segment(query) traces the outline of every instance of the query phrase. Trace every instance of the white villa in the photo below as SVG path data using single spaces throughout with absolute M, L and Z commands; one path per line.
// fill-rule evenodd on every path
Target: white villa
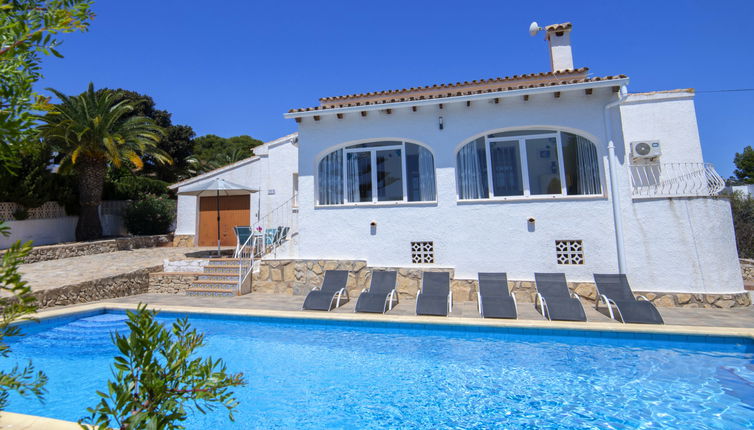
M 297 121 L 298 132 L 258 147 L 253 157 L 174 185 L 176 189 L 218 176 L 260 191 L 223 206 L 223 244 L 235 246 L 231 225 L 290 226 L 285 245 L 264 259 L 365 261 L 367 266 L 422 269 L 451 268 L 455 279 L 476 279 L 477 272 L 507 272 L 510 280 L 531 281 L 535 272 L 564 272 L 571 282 L 593 282 L 593 273 L 626 273 L 635 291 L 706 295 L 733 301 L 744 291 L 728 201 L 716 197 L 724 182 L 703 159 L 691 89 L 636 93 L 628 92 L 629 79 L 625 75 L 594 77 L 586 67 L 574 68 L 570 39 L 571 23 L 546 26 L 552 69 L 542 73 L 323 98 L 317 107 L 294 109 L 284 115 Z M 214 206 L 195 197 L 179 196 L 176 242 L 215 245 Z

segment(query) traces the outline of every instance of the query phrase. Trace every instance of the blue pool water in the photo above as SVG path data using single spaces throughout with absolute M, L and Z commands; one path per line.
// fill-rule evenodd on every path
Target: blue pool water
M 351 324 L 269 319 L 190 315 L 191 325 L 206 333 L 207 346 L 202 353 L 226 359 L 231 371 L 244 371 L 250 384 L 236 391 L 241 402 L 235 426 L 239 428 L 295 428 L 299 429 L 350 428 L 660 428 L 726 429 L 754 427 L 754 346 L 746 339 L 675 336 L 621 335 L 580 331 L 550 331 L 521 329 L 466 331 L 459 327 L 439 330 L 420 326 Z M 125 330 L 124 313 L 106 313 L 56 320 L 25 326 L 28 335 L 12 344 L 15 360 L 30 359 L 49 375 L 47 402 L 43 406 L 35 400 L 11 399 L 10 411 L 77 421 L 96 400 L 95 390 L 104 390 L 115 348 L 110 343 L 110 331 Z M 187 427 L 193 429 L 225 428 L 230 424 L 225 413 L 219 410 L 209 415 L 192 415 Z M 178 315 L 160 314 L 160 319 L 168 325 Z

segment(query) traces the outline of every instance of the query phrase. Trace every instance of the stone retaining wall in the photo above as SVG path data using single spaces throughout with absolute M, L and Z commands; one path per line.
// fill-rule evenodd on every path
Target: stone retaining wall
M 262 260 L 259 272 L 253 274 L 252 291 L 256 292 L 295 295 L 305 295 L 314 287 L 321 286 L 325 270 L 348 270 L 350 273 L 347 287 L 350 297 L 357 297 L 361 290 L 369 287 L 372 270 L 397 270 L 397 289 L 400 298 L 414 299 L 421 285 L 421 272 L 426 271 L 442 271 L 450 273 L 454 302 L 477 301 L 477 280 L 453 279 L 454 270 L 450 268 L 407 268 L 369 267 L 364 260 Z M 748 293 L 732 294 L 698 294 L 651 292 L 635 292 L 645 296 L 658 307 L 721 308 L 730 308 L 750 306 L 751 300 Z M 509 285 L 518 302 L 533 303 L 536 292 L 534 281 L 525 281 L 509 280 Z M 571 290 L 593 305 L 596 297 L 596 288 L 594 283 L 584 282 L 582 283 L 568 283 Z
M 198 273 L 182 273 L 160 272 L 149 273 L 148 286 L 148 293 L 173 294 L 183 294 L 187 289 L 191 287 L 193 282 L 198 278 Z
M 754 283 L 754 260 L 748 259 L 739 259 L 741 267 L 742 275 L 743 279 L 745 283 Z
M 77 304 L 113 298 L 122 297 L 146 293 L 149 285 L 149 274 L 161 269 L 161 265 L 114 276 L 64 286 L 56 288 L 37 291 L 33 293 L 37 300 L 37 305 L 42 309 L 54 306 L 61 306 Z
M 194 247 L 194 235 L 175 235 L 173 238 L 173 246 L 178 247 Z
M 172 239 L 171 235 L 140 236 L 127 237 L 88 242 L 82 242 L 34 247 L 29 255 L 25 258 L 24 263 L 30 263 L 81 256 L 114 252 L 116 251 L 134 249 L 164 246 L 170 246 Z

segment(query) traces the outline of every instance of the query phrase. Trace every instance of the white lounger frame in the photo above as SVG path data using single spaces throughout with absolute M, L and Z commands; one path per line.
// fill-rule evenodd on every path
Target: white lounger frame
M 385 302 L 383 309 L 383 314 L 388 311 L 392 310 L 393 306 L 398 304 L 398 293 L 394 287 L 387 296 Z M 369 288 L 363 288 L 361 293 L 369 292 Z M 357 312 L 356 311 L 355 307 L 353 312 Z M 395 301 L 395 304 L 392 302 Z
M 543 317 L 551 321 L 549 310 L 546 301 L 542 295 L 537 291 L 534 304 L 535 310 L 537 309 L 537 302 L 539 301 L 540 305 L 539 310 Z M 583 310 L 583 304 L 580 297 L 575 293 L 573 291 L 569 291 L 571 297 L 576 299 L 579 302 Z M 586 321 L 588 319 L 585 314 Z
M 448 314 L 445 316 L 450 316 L 451 311 L 452 313 L 453 303 L 453 293 L 451 288 L 449 291 L 447 304 Z M 421 287 L 417 292 L 416 299 L 415 312 L 418 316 L 418 304 L 419 298 L 422 293 Z
M 608 307 L 610 318 L 614 320 L 618 321 L 613 310 L 613 306 L 617 311 L 619 317 L 620 315 L 620 322 L 625 324 L 625 321 L 623 320 L 622 313 L 616 302 L 604 294 L 600 294 L 595 302 L 595 309 L 599 311 L 599 305 L 601 301 Z M 650 302 L 648 298 L 643 295 L 638 295 L 636 300 L 644 300 Z
M 485 318 L 484 317 L 481 295 L 479 291 L 477 291 L 478 303 L 478 309 L 481 317 Z M 513 300 L 514 304 L 514 308 L 516 312 L 516 315 L 518 315 L 517 300 L 514 292 L 509 291 L 509 293 Z
M 340 307 L 340 303 L 343 296 L 345 295 L 346 301 L 350 301 L 350 299 L 347 288 L 344 287 L 337 291 L 332 297 L 328 311 L 331 311 L 333 309 L 333 301 L 337 302 L 335 308 L 339 307 Z M 321 290 L 321 287 L 313 287 L 311 291 Z M 302 310 L 304 310 L 303 303 L 302 305 Z

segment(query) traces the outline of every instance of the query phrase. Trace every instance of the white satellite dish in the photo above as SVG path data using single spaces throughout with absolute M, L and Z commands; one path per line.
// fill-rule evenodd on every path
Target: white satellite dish
M 530 24 L 529 31 L 529 32 L 531 36 L 535 36 L 540 30 L 543 30 L 543 28 L 539 27 L 538 23 L 535 21 L 534 21 Z

